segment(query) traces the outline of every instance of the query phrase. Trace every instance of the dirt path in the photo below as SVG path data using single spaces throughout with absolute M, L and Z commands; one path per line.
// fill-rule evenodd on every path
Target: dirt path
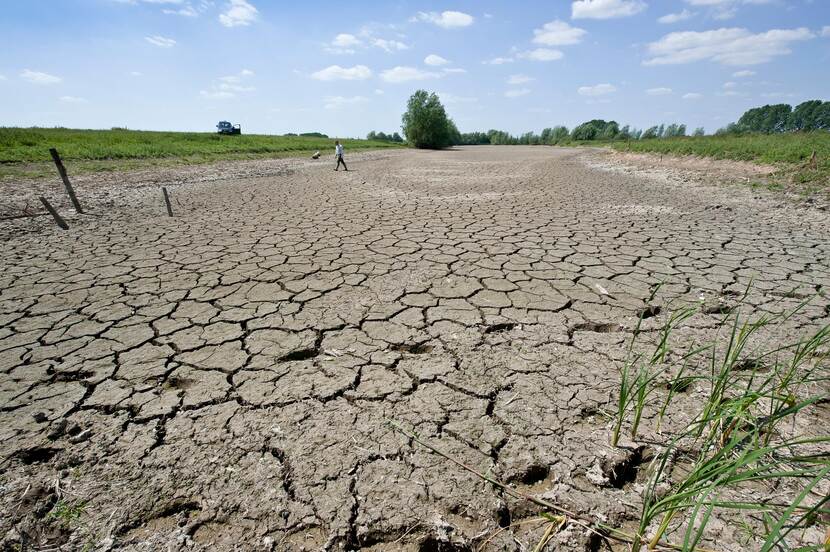
M 288 163 L 268 176 L 170 184 L 176 218 L 166 218 L 157 186 L 122 189 L 116 179 L 96 196 L 92 180 L 77 186 L 92 215 L 69 217 L 71 230 L 61 233 L 44 217 L 3 222 L 0 285 L 0 545 L 65 545 L 65 549 L 190 550 L 274 549 L 467 550 L 480 545 L 500 527 L 534 517 L 536 509 L 507 497 L 388 428 L 393 419 L 468 464 L 564 506 L 624 525 L 638 514 L 641 486 L 630 451 L 609 448 L 609 418 L 625 346 L 641 313 L 649 312 L 646 328 L 659 328 L 674 305 L 702 300 L 728 305 L 754 281 L 746 303 L 757 311 L 781 311 L 830 286 L 830 213 L 796 207 L 745 188 L 683 184 L 598 169 L 595 154 L 550 148 L 479 147 L 440 152 L 406 151 L 352 159 L 353 172 L 335 174 L 329 164 Z M 788 321 L 774 339 L 793 338 L 830 321 L 830 307 L 824 298 Z M 519 550 L 540 538 L 539 526 L 528 522 L 497 533 L 487 550 Z M 680 335 L 689 342 L 714 336 L 724 308 L 693 317 Z M 568 550 L 602 550 L 598 540 L 571 527 L 556 540 Z M 720 550 L 745 550 L 739 530 L 722 524 L 717 535 Z M 661 281 L 663 285 L 650 305 L 646 300 Z M 596 471 L 619 474 L 603 482 Z

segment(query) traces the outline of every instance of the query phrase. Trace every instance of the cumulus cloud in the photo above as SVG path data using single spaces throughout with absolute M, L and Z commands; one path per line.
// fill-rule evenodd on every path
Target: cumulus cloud
M 163 9 L 162 12 L 169 15 L 178 15 L 188 17 L 198 17 L 199 13 L 192 5 L 188 4 L 180 8 L 176 9 Z
M 360 45 L 362 44 L 360 40 L 355 36 L 351 34 L 347 33 L 339 33 L 332 41 L 332 45 L 336 47 L 343 48 L 347 48 Z
M 447 74 L 459 74 L 468 72 L 465 69 L 461 68 L 445 68 L 441 70 Z
M 312 78 L 323 81 L 346 80 L 364 80 L 372 77 L 372 72 L 366 65 L 358 65 L 348 68 L 342 67 L 338 65 L 332 65 L 311 74 Z
M 514 62 L 514 59 L 511 57 L 498 57 L 488 60 L 482 62 L 483 64 L 496 65 L 500 65 Z
M 673 90 L 671 88 L 663 87 L 659 87 L 655 88 L 651 88 L 645 91 L 649 96 L 656 96 L 667 95 L 672 94 Z
M 830 26 L 825 26 L 822 28 L 821 35 L 821 36 L 826 37 L 830 37 Z
M 474 17 L 466 13 L 455 11 L 444 11 L 440 13 L 436 12 L 420 12 L 410 21 L 422 21 L 431 23 L 446 29 L 461 28 L 472 25 L 474 21 Z
M 587 33 L 584 29 L 570 26 L 568 23 L 558 20 L 554 20 L 543 25 L 542 28 L 534 30 L 534 34 L 533 43 L 549 46 L 557 46 L 578 44 Z
M 723 20 L 732 18 L 737 14 L 738 8 L 742 5 L 753 4 L 757 5 L 762 4 L 771 4 L 777 2 L 777 0 L 686 0 L 687 3 L 694 6 L 707 7 L 712 9 L 712 16 L 716 19 Z
M 7 80 L 7 77 L 3 76 L 5 75 L 0 74 L 0 81 L 4 81 Z
M 80 104 L 87 103 L 87 100 L 81 97 L 70 96 L 62 96 L 58 98 L 60 102 L 64 103 L 75 104 Z
M 751 77 L 756 75 L 756 71 L 746 70 L 742 70 L 734 73 L 732 75 L 733 78 L 744 78 Z
M 790 44 L 814 38 L 814 34 L 807 28 L 784 30 L 775 29 L 755 34 L 743 28 L 722 28 L 703 32 L 689 31 L 671 33 L 648 45 L 648 51 L 651 58 L 644 62 L 645 65 L 667 65 L 688 63 L 705 60 L 713 61 L 726 65 L 753 65 L 768 62 L 776 57 L 791 54 Z
M 535 61 L 551 61 L 558 60 L 564 57 L 564 54 L 559 50 L 544 48 L 538 48 L 536 49 L 518 53 L 517 57 L 524 59 L 527 59 Z
M 390 53 L 396 51 L 404 50 L 408 49 L 408 46 L 400 41 L 376 38 L 372 40 L 372 45 L 379 48 L 384 50 Z
M 523 84 L 534 81 L 535 78 L 522 74 L 518 74 L 512 75 L 507 79 L 507 84 L 512 85 L 518 85 Z
M 682 96 L 682 99 L 687 100 L 697 100 L 702 98 L 704 94 L 696 93 L 687 93 Z
M 696 14 L 684 8 L 681 12 L 676 13 L 672 13 L 659 17 L 657 21 L 662 24 L 672 24 L 687 20 L 693 17 Z
M 647 4 L 641 0 L 577 0 L 572 3 L 572 19 L 578 19 L 582 18 L 589 19 L 607 19 L 631 16 L 641 12 L 647 8 Z
M 431 72 L 412 67 L 401 66 L 397 66 L 391 69 L 383 71 L 380 75 L 381 79 L 390 83 L 400 83 L 412 81 L 418 81 L 442 77 L 440 73 Z
M 441 66 L 449 64 L 449 60 L 435 54 L 429 54 L 424 60 L 424 64 L 431 66 Z
M 62 78 L 47 73 L 26 69 L 20 73 L 20 78 L 34 84 L 45 85 L 57 84 L 62 82 Z
M 579 95 L 594 97 L 601 96 L 613 93 L 617 91 L 617 88 L 613 85 L 606 83 L 590 86 L 586 86 L 580 87 L 577 91 Z
M 252 70 L 244 69 L 236 74 L 219 77 L 208 89 L 200 91 L 200 96 L 209 99 L 226 99 L 235 97 L 239 93 L 251 92 L 256 90 L 256 88 L 245 83 L 247 79 L 255 74 Z
M 147 42 L 153 45 L 164 48 L 170 48 L 177 44 L 176 40 L 158 35 L 151 36 L 146 36 L 145 39 Z
M 345 106 L 365 103 L 369 100 L 365 97 L 361 96 L 346 97 L 340 96 L 332 96 L 324 98 L 324 109 L 336 109 Z
M 514 98 L 524 96 L 530 94 L 532 90 L 525 88 L 520 89 L 514 89 L 508 90 L 504 93 L 505 97 Z
M 227 27 L 247 26 L 253 23 L 257 18 L 258 14 L 258 10 L 246 0 L 230 0 L 226 7 L 226 11 L 219 15 L 219 20 L 221 24 Z

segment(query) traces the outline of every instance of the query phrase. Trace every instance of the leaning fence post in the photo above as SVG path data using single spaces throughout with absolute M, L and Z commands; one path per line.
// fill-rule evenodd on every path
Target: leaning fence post
M 77 198 L 64 166 L 56 148 L 50 148 L 50 153 L 61 177 L 65 186 L 66 190 L 75 209 L 79 214 L 83 214 L 81 206 Z
M 42 195 L 39 199 L 47 210 L 52 216 L 59 227 L 64 230 L 68 230 L 68 225 L 55 209 L 51 205 Z
M 165 202 L 168 215 L 168 216 L 173 217 L 172 209 L 171 204 L 168 193 L 166 187 L 162 187 L 163 194 Z

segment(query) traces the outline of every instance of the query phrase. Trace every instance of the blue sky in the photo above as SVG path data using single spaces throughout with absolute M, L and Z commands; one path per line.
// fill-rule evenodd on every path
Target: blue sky
M 563 123 L 569 127 L 592 118 L 612 119 L 638 127 L 674 121 L 713 130 L 737 119 L 746 108 L 769 103 L 796 103 L 808 99 L 830 99 L 830 0 L 492 0 L 429 2 L 404 1 L 148 0 L 5 0 L 0 25 L 5 44 L 0 55 L 0 126 L 53 126 L 212 131 L 220 118 L 242 123 L 245 132 L 270 133 L 321 131 L 333 136 L 363 136 L 370 130 L 397 131 L 407 97 L 418 88 L 438 92 L 461 131 L 500 129 L 518 133 Z

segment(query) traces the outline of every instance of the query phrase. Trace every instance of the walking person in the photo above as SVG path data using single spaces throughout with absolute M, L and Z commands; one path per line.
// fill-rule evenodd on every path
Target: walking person
M 343 147 L 338 140 L 335 143 L 335 153 L 337 162 L 336 166 L 335 171 L 339 171 L 339 166 L 342 164 L 345 170 L 348 171 L 347 166 L 343 158 Z

